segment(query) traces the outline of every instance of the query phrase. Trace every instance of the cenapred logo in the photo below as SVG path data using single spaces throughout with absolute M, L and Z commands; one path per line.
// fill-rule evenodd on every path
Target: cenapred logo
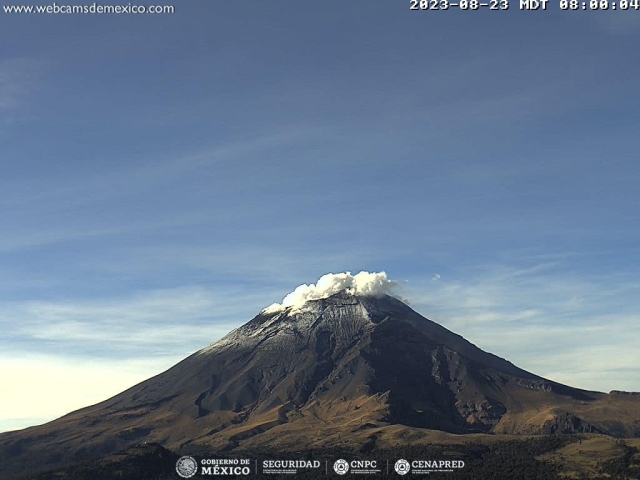
M 333 467 L 335 472 L 339 475 L 343 475 L 349 472 L 349 464 L 346 460 L 342 459 L 340 459 L 335 462 Z
M 453 472 L 459 469 L 463 469 L 465 465 L 464 461 L 460 460 L 413 460 L 409 461 L 405 459 L 398 459 L 393 466 L 396 473 L 403 476 L 410 473 L 412 476 L 421 475 L 428 475 L 432 473 L 436 473 Z
M 177 460 L 176 467 L 176 471 L 180 477 L 185 478 L 190 478 L 194 476 L 197 472 L 198 468 L 198 463 L 193 457 L 189 456 L 184 456 Z
M 399 460 L 395 462 L 394 469 L 399 475 L 405 475 L 410 472 L 411 467 L 409 462 L 407 460 L 403 459 L 399 459 Z

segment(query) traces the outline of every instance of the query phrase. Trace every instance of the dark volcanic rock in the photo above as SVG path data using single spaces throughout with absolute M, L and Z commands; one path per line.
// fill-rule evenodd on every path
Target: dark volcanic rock
M 564 412 L 559 414 L 552 420 L 547 421 L 542 428 L 542 434 L 566 434 L 589 433 L 603 433 L 602 431 L 569 412 Z

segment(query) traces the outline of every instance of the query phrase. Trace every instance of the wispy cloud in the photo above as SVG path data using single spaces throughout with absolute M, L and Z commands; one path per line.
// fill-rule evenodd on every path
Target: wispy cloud
M 179 227 L 192 228 L 214 222 L 229 223 L 247 212 L 259 213 L 267 208 L 264 204 L 253 205 L 251 209 L 244 208 L 244 198 L 234 199 L 237 193 L 223 177 L 231 171 L 247 185 L 254 184 L 264 188 L 268 180 L 265 175 L 251 180 L 242 170 L 259 166 L 263 155 L 270 150 L 295 144 L 314 135 L 317 131 L 300 127 L 266 132 L 254 137 L 223 144 L 214 145 L 189 154 L 122 162 L 115 166 L 100 166 L 93 171 L 64 176 L 53 181 L 49 176 L 40 176 L 37 170 L 34 175 L 17 182 L 0 178 L 0 214 L 3 218 L 3 229 L 6 233 L 0 240 L 0 252 L 9 252 L 35 246 L 62 245 L 68 242 L 134 234 Z M 206 174 L 212 180 L 205 185 L 197 180 Z M 140 210 L 128 209 L 130 204 L 145 205 Z M 167 192 L 168 187 L 177 199 L 175 203 Z
M 591 20 L 595 25 L 598 30 L 613 35 L 627 35 L 640 34 L 640 19 L 635 15 L 628 15 L 627 12 L 620 11 L 618 12 L 609 12 L 605 15 L 592 15 Z
M 30 103 L 33 97 L 33 93 L 38 87 L 37 79 L 44 79 L 43 68 L 44 62 L 25 57 L 15 57 L 0 60 L 0 133 L 3 134 L 11 131 L 14 126 L 20 124 L 22 120 L 31 116 L 29 109 Z M 3 161 L 11 160 L 11 147 L 3 152 Z
M 93 300 L 62 301 L 54 302 L 33 301 L 0 304 L 0 324 L 4 333 L 2 347 L 5 352 L 44 351 L 65 356 L 90 356 L 98 358 L 142 358 L 154 355 L 181 355 L 185 356 L 219 338 L 257 313 L 259 309 L 251 305 L 258 304 L 258 300 L 252 301 L 251 294 L 242 293 L 232 288 L 219 288 L 215 291 L 196 286 L 143 292 L 130 297 Z M 263 295 L 264 303 L 269 299 Z
M 312 280 L 330 271 L 339 271 L 349 268 L 355 270 L 366 267 L 374 263 L 382 263 L 390 255 L 363 248 L 354 248 L 348 245 L 348 240 L 343 246 L 338 238 L 332 245 L 289 244 L 287 237 L 289 233 L 293 236 L 297 227 L 284 227 L 276 226 L 278 236 L 284 236 L 279 245 L 269 245 L 266 239 L 271 237 L 269 229 L 265 228 L 259 242 L 201 246 L 191 246 L 187 249 L 183 246 L 167 245 L 135 249 L 129 256 L 134 259 L 132 263 L 115 265 L 104 263 L 103 268 L 127 271 L 131 269 L 145 270 L 156 264 L 171 268 L 199 270 L 208 272 L 214 278 L 244 285 L 251 284 L 269 285 L 273 289 L 286 294 L 295 286 Z
M 110 226 L 102 227 L 96 223 L 83 225 L 69 225 L 66 229 L 51 225 L 48 229 L 44 224 L 39 228 L 35 225 L 11 232 L 0 239 L 0 253 L 7 252 L 33 247 L 60 244 L 81 240 L 131 235 L 139 235 L 160 230 L 184 227 L 195 224 L 202 223 L 205 218 L 202 214 L 194 213 L 184 215 L 178 218 L 161 219 L 136 222 L 124 222 Z M 87 223 L 91 223 L 88 218 Z
M 585 275 L 573 276 L 554 263 L 541 263 L 522 267 L 499 265 L 477 269 L 460 269 L 439 282 L 409 282 L 408 288 L 413 307 L 431 319 L 462 335 L 483 349 L 504 357 L 521 367 L 554 380 L 583 388 L 608 391 L 614 389 L 640 390 L 640 372 L 629 369 L 640 361 L 640 353 L 636 347 L 640 339 L 640 326 L 636 320 L 640 315 L 639 285 L 634 274 Z
M 26 97 L 33 82 L 34 75 L 38 68 L 37 62 L 24 58 L 15 58 L 0 61 L 0 111 L 16 108 L 20 106 Z
M 255 157 L 272 149 L 298 143 L 318 133 L 317 129 L 298 127 L 285 129 L 281 128 L 236 141 L 201 147 L 196 151 L 185 154 L 148 158 L 131 158 L 120 162 L 119 166 L 108 168 L 101 167 L 94 173 L 60 179 L 54 182 L 48 177 L 38 177 L 37 172 L 34 178 L 17 185 L 3 182 L 3 191 L 0 197 L 0 207 L 14 208 L 22 206 L 49 206 L 53 200 L 57 209 L 61 210 L 115 198 L 141 194 L 208 168 L 216 167 L 222 162 L 228 161 L 236 164 L 248 161 L 260 161 Z

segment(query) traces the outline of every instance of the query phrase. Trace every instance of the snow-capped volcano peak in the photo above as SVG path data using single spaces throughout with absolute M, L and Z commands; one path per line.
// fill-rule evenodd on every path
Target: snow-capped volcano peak
M 388 279 L 386 272 L 370 272 L 362 271 L 355 275 L 348 272 L 335 274 L 329 273 L 320 277 L 316 284 L 304 284 L 299 286 L 283 298 L 282 303 L 275 303 L 264 309 L 263 313 L 274 313 L 287 307 L 295 309 L 301 308 L 306 302 L 325 298 L 343 292 L 353 295 L 380 297 L 391 293 L 398 284 Z

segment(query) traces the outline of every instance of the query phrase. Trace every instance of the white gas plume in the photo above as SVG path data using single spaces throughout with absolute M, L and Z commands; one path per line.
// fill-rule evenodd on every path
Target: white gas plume
M 353 295 L 374 296 L 379 297 L 392 292 L 396 286 L 396 282 L 389 280 L 385 271 L 374 273 L 362 271 L 355 275 L 348 272 L 335 274 L 331 273 L 324 275 L 314 284 L 304 284 L 299 286 L 285 297 L 281 304 L 275 303 L 265 309 L 264 313 L 271 313 L 287 307 L 299 308 L 308 301 L 326 298 L 340 292 L 345 292 Z

